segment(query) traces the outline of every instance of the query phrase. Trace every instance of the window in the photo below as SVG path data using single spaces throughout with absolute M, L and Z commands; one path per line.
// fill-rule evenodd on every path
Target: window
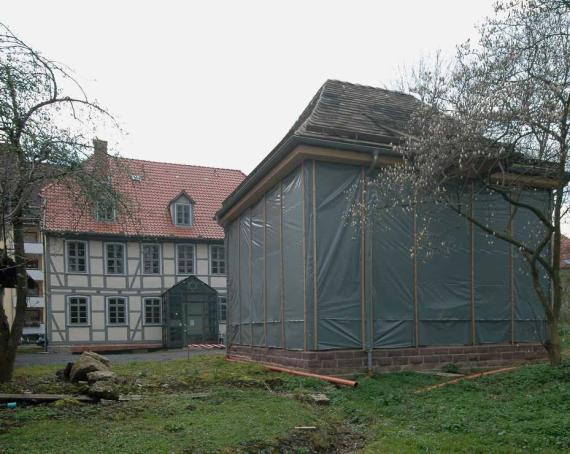
M 175 205 L 175 225 L 192 226 L 192 205 L 188 202 L 177 202 Z
M 68 298 L 68 325 L 89 325 L 89 315 L 88 298 L 80 296 L 73 296 Z
M 42 297 L 43 295 L 43 289 L 42 282 L 40 281 L 36 281 L 35 283 L 35 287 L 31 288 L 28 287 L 27 297 Z
M 66 241 L 67 253 L 67 273 L 87 273 L 87 246 L 86 242 L 82 241 Z
M 106 270 L 107 274 L 124 274 L 124 245 L 120 243 L 106 243 Z
M 211 255 L 211 274 L 226 274 L 225 259 L 225 247 L 220 245 L 216 245 L 210 247 Z
M 24 234 L 24 242 L 30 243 L 34 243 L 38 242 L 38 233 L 35 231 L 25 231 Z
M 194 245 L 180 244 L 177 247 L 177 270 L 178 274 L 192 274 L 194 271 L 193 267 L 194 259 Z
M 25 313 L 24 327 L 40 327 L 43 322 L 43 308 L 26 308 Z
M 39 270 L 39 259 L 35 257 L 29 258 L 30 257 L 26 257 L 26 269 Z
M 109 325 L 127 325 L 127 303 L 126 298 L 120 297 L 111 297 L 107 299 L 107 319 Z
M 111 201 L 98 201 L 96 207 L 96 218 L 98 221 L 111 222 L 115 222 L 116 215 L 115 204 Z
M 226 296 L 219 296 L 218 299 L 218 310 L 219 308 L 218 317 L 218 321 L 220 322 L 224 322 L 224 324 L 227 320 L 227 301 Z
M 161 325 L 161 298 L 144 298 L 144 321 L 145 325 Z
M 156 244 L 144 244 L 142 248 L 143 254 L 143 274 L 160 274 L 160 246 Z

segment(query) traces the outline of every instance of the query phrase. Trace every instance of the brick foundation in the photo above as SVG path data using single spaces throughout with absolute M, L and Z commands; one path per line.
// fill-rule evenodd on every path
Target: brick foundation
M 453 363 L 463 368 L 487 368 L 527 362 L 539 362 L 547 359 L 547 354 L 542 344 L 519 344 L 515 345 L 487 345 L 451 347 L 429 347 L 394 349 L 374 349 L 372 360 L 374 372 L 388 372 L 410 370 L 423 370 L 438 369 L 446 364 Z M 231 345 L 228 350 L 229 355 L 243 356 L 257 362 L 271 363 L 293 368 L 306 370 L 317 373 L 337 375 L 343 375 L 367 371 L 367 352 L 360 350 L 302 351 L 292 351 L 270 348 L 235 345 Z

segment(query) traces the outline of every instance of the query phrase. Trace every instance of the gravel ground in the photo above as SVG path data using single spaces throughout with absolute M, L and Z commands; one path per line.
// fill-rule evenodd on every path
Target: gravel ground
M 150 361 L 166 361 L 174 359 L 181 359 L 189 357 L 186 349 L 167 349 L 149 352 L 117 353 L 107 352 L 101 353 L 109 358 L 113 362 Z M 16 360 L 16 367 L 23 367 L 33 365 L 64 365 L 68 362 L 73 362 L 77 360 L 79 354 L 56 352 L 45 353 L 41 352 L 22 352 L 17 355 Z M 220 355 L 225 354 L 225 350 L 216 350 L 210 349 L 208 350 L 191 350 L 189 355 L 212 354 L 216 354 Z

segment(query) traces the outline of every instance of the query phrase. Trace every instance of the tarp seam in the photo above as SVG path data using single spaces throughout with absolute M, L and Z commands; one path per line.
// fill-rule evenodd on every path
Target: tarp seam
M 279 223 L 280 227 L 280 264 L 281 262 L 280 271 L 281 302 L 281 347 L 286 350 L 285 324 L 286 326 L 284 303 L 284 265 L 283 242 L 283 183 L 282 179 L 279 183 L 280 215 Z
M 316 202 L 316 161 L 312 160 L 312 165 L 313 169 L 312 176 L 312 202 L 313 224 L 313 295 L 314 317 L 314 334 L 313 332 L 314 349 L 317 350 L 318 344 L 318 300 L 317 277 L 317 237 L 316 233 L 317 229 Z
M 307 309 L 307 262 L 306 239 L 306 234 L 305 191 L 305 161 L 303 161 L 301 171 L 302 205 L 302 236 L 303 258 L 303 279 L 304 319 L 304 333 L 303 331 L 304 338 L 303 343 L 304 349 L 306 352 L 308 348 L 307 321 L 308 312 Z

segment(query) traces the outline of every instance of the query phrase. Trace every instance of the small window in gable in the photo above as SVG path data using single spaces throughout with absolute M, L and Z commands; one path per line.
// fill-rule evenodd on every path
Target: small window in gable
M 172 201 L 171 209 L 173 221 L 174 224 L 180 226 L 186 226 L 191 227 L 193 224 L 193 201 L 183 194 L 173 202 Z
M 96 207 L 96 218 L 98 221 L 109 222 L 114 222 L 116 219 L 116 215 L 115 204 L 111 201 L 98 201 Z
M 175 203 L 175 215 L 176 213 L 175 222 L 178 226 L 179 225 L 191 226 L 191 204 L 187 202 L 180 203 Z

